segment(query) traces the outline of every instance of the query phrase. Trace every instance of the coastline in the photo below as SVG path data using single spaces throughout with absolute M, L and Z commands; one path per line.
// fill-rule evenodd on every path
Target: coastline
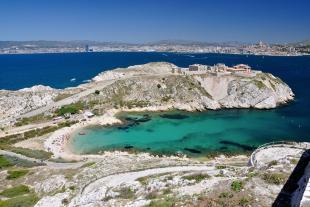
M 126 108 L 120 109 L 112 109 L 107 111 L 104 115 L 90 118 L 86 121 L 77 123 L 71 126 L 60 129 L 56 131 L 50 136 L 45 140 L 44 145 L 45 151 L 52 152 L 54 157 L 57 158 L 70 159 L 79 160 L 96 156 L 101 156 L 99 155 L 81 155 L 75 154 L 72 150 L 68 145 L 69 141 L 72 137 L 75 132 L 86 127 L 95 126 L 109 126 L 118 124 L 122 124 L 122 121 L 115 116 L 120 113 L 133 112 L 164 112 L 172 110 L 177 110 L 189 112 L 197 111 L 191 107 L 187 105 L 183 104 L 175 105 L 171 105 L 167 104 L 162 106 L 152 106 L 140 108 L 136 107 L 137 108 L 125 109 Z
M 122 153 L 126 154 L 130 152 L 124 151 L 114 150 L 112 151 L 106 150 L 102 155 L 98 154 L 79 154 L 75 153 L 70 146 L 70 141 L 73 135 L 78 131 L 85 128 L 95 126 L 111 126 L 121 124 L 123 124 L 122 120 L 117 117 L 117 115 L 122 113 L 149 112 L 156 113 L 174 111 L 183 111 L 191 113 L 198 112 L 198 111 L 191 107 L 187 105 L 170 105 L 169 104 L 162 106 L 154 106 L 139 108 L 138 107 L 129 109 L 127 108 L 117 109 L 113 109 L 109 110 L 101 116 L 94 117 L 90 118 L 85 121 L 77 123 L 69 127 L 62 128 L 56 131 L 44 141 L 44 149 L 47 151 L 52 152 L 55 158 L 60 158 L 72 160 L 80 160 L 90 158 L 96 158 L 104 156 L 105 153 L 111 154 L 116 153 Z M 148 152 L 138 151 L 140 155 L 140 153 L 145 154 L 156 156 L 156 153 L 154 154 Z M 249 153 L 240 153 L 232 154 L 231 156 L 245 155 Z M 162 155 L 171 157 L 169 156 L 175 157 L 172 155 Z M 224 153 L 226 157 L 230 155 Z M 203 111 L 208 111 L 206 110 L 200 110 Z
M 234 53 L 221 53 L 207 52 L 203 52 L 195 51 L 197 52 L 191 51 L 186 52 L 184 51 L 128 51 L 118 51 L 109 50 L 105 51 L 95 51 L 91 52 L 79 51 L 57 52 L 44 52 L 24 53 L 0 53 L 0 55 L 31 55 L 50 54 L 73 54 L 88 53 L 86 54 L 93 53 L 123 53 L 121 52 L 130 53 L 158 53 L 185 54 L 211 54 L 228 55 L 232 55 L 251 56 L 256 56 L 279 57 L 293 57 L 310 56 L 310 54 L 291 54 L 285 55 L 277 54 L 279 55 L 273 54 L 254 54 Z

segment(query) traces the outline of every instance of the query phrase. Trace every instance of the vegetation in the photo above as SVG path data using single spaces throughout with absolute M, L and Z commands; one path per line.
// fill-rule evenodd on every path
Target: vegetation
M 239 202 L 239 206 L 244 207 L 242 206 L 246 207 L 244 206 L 249 206 L 251 203 L 252 202 L 250 198 L 246 197 L 241 197 L 243 198 L 240 198 Z
M 4 155 L 4 159 L 5 157 L 7 161 L 8 160 L 11 164 L 11 166 L 15 166 L 29 168 L 36 166 L 41 166 L 46 164 L 44 163 L 33 162 L 28 160 L 22 159 L 17 157 Z
M 147 178 L 147 176 L 145 177 L 141 177 L 136 180 L 138 181 L 143 185 L 147 185 L 148 176 Z
M 268 165 L 268 167 L 270 167 L 278 164 L 279 163 L 275 160 L 271 161 Z
M 118 191 L 119 193 L 118 197 L 124 199 L 130 199 L 134 197 L 135 196 L 135 192 L 129 187 L 124 187 L 122 188 Z
M 219 165 L 215 167 L 217 168 L 215 169 L 225 169 L 227 167 L 223 165 Z
M 233 181 L 231 185 L 231 189 L 236 192 L 240 192 L 243 187 L 244 187 L 244 183 L 241 181 L 235 180 L 237 181 Z
M 276 185 L 283 184 L 285 182 L 286 178 L 287 177 L 283 174 L 277 173 L 264 173 L 262 179 L 263 177 L 263 180 L 270 184 L 274 184 Z
M 217 206 L 228 207 L 236 207 L 236 206 L 240 207 L 244 207 L 255 206 L 254 204 L 253 206 L 253 200 L 254 202 L 253 196 L 249 195 L 248 192 L 223 192 L 219 194 L 217 198 L 215 197 L 204 195 L 200 197 L 198 197 L 198 199 L 194 206 L 206 206 L 213 207 Z
M 292 159 L 291 158 L 290 163 L 296 165 L 298 162 L 298 160 L 296 159 Z
M 274 91 L 276 91 L 276 87 L 275 86 L 270 80 L 269 82 Z
M 84 164 L 81 166 L 81 168 L 90 167 L 96 164 L 96 162 L 88 162 Z
M 163 97 L 162 97 L 161 101 L 166 102 L 167 102 L 172 99 L 172 97 L 168 95 Z
M 260 89 L 266 88 L 266 86 L 262 81 L 254 80 L 254 84 Z
M 252 178 L 260 174 L 257 172 L 249 172 L 247 176 L 248 179 Z
M 10 198 L 22 195 L 29 193 L 30 193 L 30 191 L 28 187 L 29 186 L 23 185 L 18 185 L 18 186 L 6 189 L 1 192 L 0 193 L 1 196 L 4 196 Z
M 22 170 L 9 170 L 7 171 L 8 175 L 6 178 L 6 179 L 11 180 L 17 179 L 26 175 L 27 173 L 28 175 L 29 170 L 24 169 Z
M 145 107 L 149 105 L 149 102 L 148 101 L 140 100 L 133 100 L 131 101 L 123 101 L 121 106 L 125 106 L 130 109 L 136 107 Z
M 69 97 L 73 95 L 72 94 L 66 93 L 61 93 L 63 94 L 58 94 L 54 99 L 55 103 L 56 102 Z
M 1 155 L 0 156 L 0 170 L 8 167 L 12 166 L 12 163 L 7 159 L 5 159 L 7 158 Z
M 228 192 L 222 192 L 221 194 L 220 192 L 219 198 L 232 198 L 233 196 L 233 194 Z
M 33 158 L 42 160 L 46 160 L 51 158 L 52 154 L 51 152 L 47 152 L 43 150 L 33 150 L 25 148 L 15 147 L 10 147 L 9 150 L 15 153 L 24 155 L 24 156 Z
M 33 123 L 38 123 L 51 120 L 53 118 L 50 116 L 46 116 L 42 114 L 40 114 L 38 115 L 26 118 L 22 118 L 22 119 L 15 123 L 15 126 L 21 126 Z
M 155 200 L 151 201 L 151 203 L 146 207 L 173 207 L 175 203 L 175 199 L 171 197 L 167 197 L 163 199 Z
M 4 137 L 0 139 L 0 149 L 7 149 L 7 146 L 27 139 L 35 137 L 44 135 L 55 131 L 58 129 L 69 126 L 76 123 L 77 122 L 62 122 L 57 125 L 53 126 L 49 126 L 41 128 L 31 130 L 23 133 L 10 135 Z
M 61 107 L 60 109 L 56 110 L 56 114 L 59 116 L 62 116 L 69 113 L 70 114 L 75 114 L 79 112 L 79 111 L 84 109 L 84 106 L 82 102 L 77 102 L 75 103 L 74 103 L 67 105 Z
M 158 191 L 155 190 L 150 192 L 144 197 L 148 200 L 149 200 L 157 198 L 159 195 Z
M 205 179 L 210 178 L 210 175 L 206 174 L 198 173 L 200 174 L 195 174 L 183 176 L 183 179 L 191 180 L 195 180 L 196 182 L 200 182 Z
M 9 199 L 8 200 L 0 201 L 0 207 L 29 207 L 34 206 L 37 202 L 38 201 L 38 197 L 34 194 L 29 194 L 31 195 L 20 196 Z

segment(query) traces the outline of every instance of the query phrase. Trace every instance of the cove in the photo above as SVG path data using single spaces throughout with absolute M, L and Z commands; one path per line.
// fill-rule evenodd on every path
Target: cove
M 301 120 L 299 116 L 295 116 L 286 112 L 285 107 L 279 109 L 269 110 L 234 109 L 226 110 L 199 112 L 192 113 L 178 111 L 154 113 L 122 113 L 117 116 L 126 123 L 120 126 L 104 127 L 91 127 L 77 131 L 72 137 L 69 143 L 69 147 L 74 153 L 81 154 L 97 153 L 104 150 L 135 150 L 169 155 L 179 153 L 186 154 L 191 157 L 205 156 L 211 153 L 239 153 L 250 152 L 260 145 L 269 142 L 282 140 L 297 141 L 308 141 L 306 129 L 298 123 L 309 125 L 309 119 Z M 78 135 L 80 131 L 86 132 L 86 135 Z

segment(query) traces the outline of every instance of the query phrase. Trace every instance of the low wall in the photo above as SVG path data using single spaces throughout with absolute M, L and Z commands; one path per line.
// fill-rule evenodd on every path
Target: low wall
M 309 143 L 299 142 L 281 141 L 278 141 L 274 142 L 266 143 L 260 146 L 252 153 L 250 157 L 249 164 L 251 166 L 256 167 L 257 163 L 256 156 L 256 154 L 262 150 L 269 148 L 276 147 L 283 147 L 290 148 L 301 149 L 305 150 L 310 148 L 310 144 Z

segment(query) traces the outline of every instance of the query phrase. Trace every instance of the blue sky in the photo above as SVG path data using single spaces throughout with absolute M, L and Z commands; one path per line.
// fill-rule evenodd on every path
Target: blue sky
M 310 39 L 310 0 L 304 0 L 215 0 L 107 0 L 0 0 L 0 40 L 88 40 L 134 42 L 147 42 L 170 39 L 192 40 L 214 42 L 231 41 L 254 42 L 261 40 L 268 42 L 291 42 Z

